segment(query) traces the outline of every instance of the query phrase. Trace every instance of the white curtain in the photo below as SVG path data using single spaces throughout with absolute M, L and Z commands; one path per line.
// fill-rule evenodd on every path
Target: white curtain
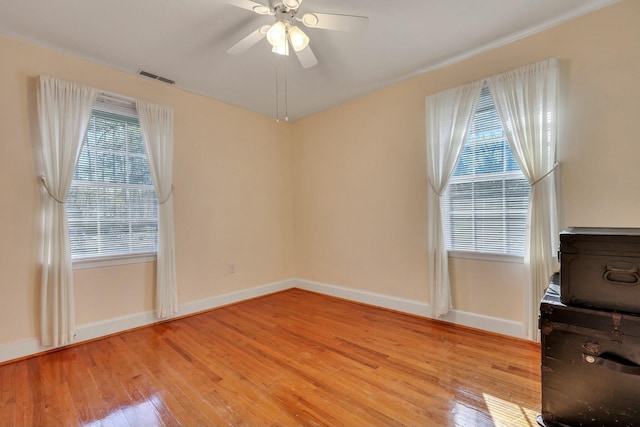
M 437 317 L 447 314 L 451 304 L 448 258 L 443 229 L 443 218 L 442 195 L 454 170 L 462 149 L 465 138 L 475 112 L 482 88 L 483 82 L 479 81 L 426 97 L 427 121 L 427 158 L 428 196 L 428 228 L 427 245 L 430 288 L 430 296 L 432 316 Z
M 532 340 L 539 341 L 539 334 L 537 323 L 539 304 L 550 277 L 557 267 L 556 255 L 558 236 L 555 176 L 556 158 L 557 97 L 559 74 L 559 62 L 556 57 L 491 77 L 488 81 L 500 118 L 508 138 L 512 150 L 525 176 L 531 185 L 531 194 L 528 214 L 525 259 L 529 280 L 525 297 L 524 320 L 527 337 Z
M 158 240 L 157 257 L 156 312 L 157 317 L 165 318 L 178 312 L 176 273 L 173 202 L 173 110 L 160 105 L 138 100 L 136 105 L 143 134 L 145 147 L 149 161 L 149 165 L 158 201 Z
M 42 172 L 41 179 L 45 190 L 43 202 L 43 236 L 41 306 L 41 342 L 43 346 L 59 346 L 68 344 L 73 340 L 75 325 L 72 268 L 68 227 L 65 203 L 70 188 L 81 147 L 84 140 L 92 110 L 97 94 L 95 90 L 91 88 L 45 76 L 40 76 L 38 88 L 38 109 L 42 156 Z

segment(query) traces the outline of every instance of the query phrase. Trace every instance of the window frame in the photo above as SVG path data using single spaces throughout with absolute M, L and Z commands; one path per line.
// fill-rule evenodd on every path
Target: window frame
M 140 253 L 124 255 L 115 255 L 78 259 L 72 260 L 72 264 L 73 270 L 78 270 L 99 268 L 123 265 L 147 263 L 157 261 L 157 252 L 148 252 L 144 253 Z
M 445 246 L 449 258 L 472 259 L 477 260 L 497 262 L 516 263 L 523 264 L 526 251 L 526 218 L 524 226 L 525 232 L 523 236 L 525 242 L 522 255 L 505 253 L 491 252 L 479 250 L 450 248 L 452 238 L 450 226 L 451 222 L 450 218 L 452 213 L 448 206 L 446 206 L 443 213 L 443 229 L 445 240 Z M 492 181 L 492 177 L 496 177 L 504 181 L 508 179 L 508 175 L 518 175 L 516 179 L 525 178 L 518 164 L 518 171 L 512 171 L 504 170 L 500 172 L 489 172 L 481 175 L 485 175 L 487 179 L 478 179 L 479 175 L 475 171 L 465 179 L 462 177 L 457 179 L 452 175 L 443 196 L 448 199 L 448 194 L 451 184 L 482 182 Z M 462 157 L 463 151 L 468 142 L 469 133 L 465 138 L 458 161 L 456 165 L 456 170 Z M 492 99 L 493 108 L 495 109 L 495 101 L 485 81 L 485 83 L 482 90 L 487 92 Z M 511 151 L 502 123 L 500 123 L 504 137 L 497 140 L 501 141 L 504 140 Z M 470 125 L 470 129 L 480 111 L 480 104 L 474 113 L 474 117 Z M 491 142 L 491 138 L 484 140 L 475 141 L 472 143 L 479 144 Z M 527 202 L 527 207 L 530 201 L 531 192 L 529 191 Z M 507 162 L 506 156 L 502 161 Z
M 157 234 L 156 237 L 156 250 L 143 252 L 102 255 L 71 259 L 73 270 L 78 270 L 99 268 L 123 265 L 137 264 L 153 262 L 157 262 Z M 103 93 L 99 93 L 97 99 L 93 106 L 91 116 L 95 110 L 101 111 L 106 113 L 130 117 L 139 120 L 135 104 L 135 100 L 111 94 Z M 148 156 L 145 150 L 145 160 L 149 162 Z M 156 215 L 156 234 L 157 232 L 157 223 L 158 219 Z M 86 141 L 83 141 L 82 148 L 84 148 Z M 156 187 L 152 184 L 154 192 Z

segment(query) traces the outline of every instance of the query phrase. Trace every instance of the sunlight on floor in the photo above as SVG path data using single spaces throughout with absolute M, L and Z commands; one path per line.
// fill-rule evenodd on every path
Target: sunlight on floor
M 83 427 L 121 426 L 132 425 L 150 427 L 155 427 L 164 425 L 158 413 L 156 408 L 162 405 L 161 401 L 154 395 L 149 399 L 134 405 L 127 406 L 116 409 L 101 419 L 96 420 L 92 422 L 83 425 Z
M 488 394 L 482 393 L 488 410 L 496 426 L 529 426 L 533 427 L 538 425 L 536 421 L 536 416 L 538 415 L 538 411 L 520 406 L 512 402 L 507 401 Z

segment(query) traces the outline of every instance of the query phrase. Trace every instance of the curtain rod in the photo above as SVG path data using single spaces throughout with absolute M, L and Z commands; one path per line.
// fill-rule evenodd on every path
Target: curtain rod
M 102 97 L 107 101 L 120 104 L 131 103 L 135 105 L 138 100 L 151 103 L 155 103 L 144 99 L 131 97 L 98 88 L 88 85 L 76 82 L 69 80 L 63 79 L 45 74 L 40 74 L 39 77 L 44 77 L 66 82 L 90 88 L 96 91 L 98 97 Z
M 116 93 L 98 89 L 96 89 L 97 92 L 99 97 L 101 97 L 105 98 L 109 100 L 119 101 L 122 102 L 122 101 L 135 103 L 136 102 L 136 98 L 126 96 Z

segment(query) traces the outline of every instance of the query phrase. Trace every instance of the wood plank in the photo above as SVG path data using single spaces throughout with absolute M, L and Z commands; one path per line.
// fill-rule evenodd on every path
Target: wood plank
M 34 426 L 57 425 L 75 426 L 274 425 L 457 425 L 490 426 L 533 425 L 535 415 L 540 409 L 540 377 L 539 346 L 525 341 L 368 306 L 297 289 L 292 289 L 186 318 L 151 326 L 0 366 L 0 426 Z
M 11 425 L 16 423 L 16 397 L 15 393 L 16 387 L 16 364 L 11 364 L 6 370 L 0 369 L 0 420 L 7 420 L 7 423 Z

